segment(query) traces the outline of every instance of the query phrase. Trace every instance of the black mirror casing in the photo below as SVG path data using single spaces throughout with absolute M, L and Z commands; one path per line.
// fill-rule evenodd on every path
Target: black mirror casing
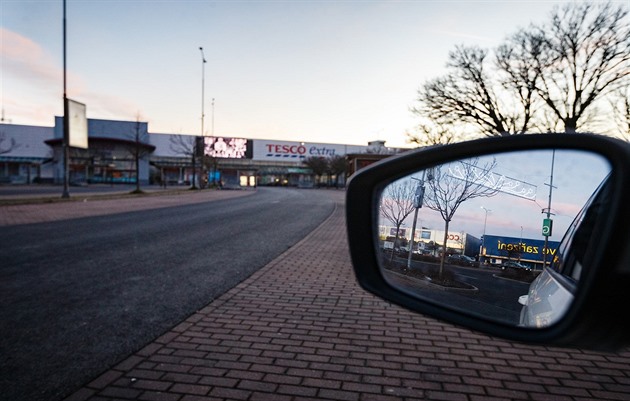
M 384 299 L 417 312 L 494 336 L 527 343 L 579 347 L 598 350 L 612 350 L 630 344 L 629 309 L 626 295 L 630 287 L 630 145 L 617 139 L 588 134 L 533 134 L 483 139 L 410 151 L 378 162 L 354 174 L 348 183 L 346 199 L 346 221 L 351 257 L 358 283 L 366 290 Z M 608 160 L 612 171 L 609 179 L 612 190 L 605 214 L 597 223 L 589 240 L 589 267 L 581 278 L 574 301 L 562 319 L 549 327 L 535 328 L 515 327 L 414 297 L 391 286 L 384 278 L 379 267 L 377 236 L 378 201 L 385 186 L 410 173 L 457 160 L 505 152 L 547 149 L 583 150 L 599 154 Z

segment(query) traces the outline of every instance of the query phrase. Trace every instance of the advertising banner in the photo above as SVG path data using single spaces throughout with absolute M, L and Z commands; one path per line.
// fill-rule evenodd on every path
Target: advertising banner
M 70 99 L 66 99 L 68 112 L 69 136 L 69 146 L 72 147 L 86 149 L 88 148 L 88 125 L 86 115 L 86 105 Z
M 555 241 L 548 241 L 548 248 L 544 247 L 544 240 L 508 237 L 500 236 L 486 235 L 485 239 L 483 243 L 486 249 L 486 256 L 491 257 L 514 258 L 520 255 L 520 259 L 543 262 L 543 253 L 550 255 L 545 259 L 550 260 L 549 256 L 555 256 L 559 242 Z

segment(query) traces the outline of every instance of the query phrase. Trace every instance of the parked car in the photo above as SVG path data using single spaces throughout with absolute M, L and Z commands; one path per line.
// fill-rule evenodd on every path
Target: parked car
M 448 256 L 447 261 L 450 264 L 452 264 L 464 266 L 478 266 L 477 261 L 473 258 L 469 256 L 461 254 L 456 254 Z

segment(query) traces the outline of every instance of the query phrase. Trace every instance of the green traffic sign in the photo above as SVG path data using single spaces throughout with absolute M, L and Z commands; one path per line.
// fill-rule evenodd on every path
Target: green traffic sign
M 547 237 L 552 235 L 552 228 L 553 222 L 551 219 L 547 219 L 547 218 L 543 220 L 542 233 L 542 235 Z

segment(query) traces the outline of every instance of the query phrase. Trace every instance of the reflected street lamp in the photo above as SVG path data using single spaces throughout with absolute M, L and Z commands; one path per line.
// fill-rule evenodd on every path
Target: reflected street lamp
M 417 219 L 418 214 L 418 210 L 422 207 L 424 199 L 425 186 L 424 186 L 426 175 L 426 170 L 423 171 L 422 179 L 418 179 L 413 177 L 410 177 L 418 182 L 418 186 L 417 186 L 413 201 L 415 210 L 414 213 L 413 222 L 410 240 L 408 248 L 408 254 L 407 267 L 411 269 L 411 262 L 413 249 L 414 245 L 414 241 Z

